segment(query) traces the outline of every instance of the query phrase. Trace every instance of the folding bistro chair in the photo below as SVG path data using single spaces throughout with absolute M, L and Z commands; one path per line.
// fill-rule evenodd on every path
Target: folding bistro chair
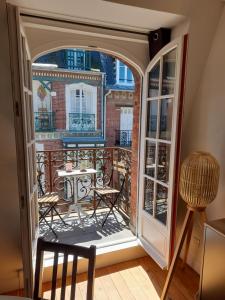
M 54 213 L 58 216 L 65 226 L 66 225 L 67 225 L 59 213 L 56 208 L 56 204 L 57 205 L 59 200 L 58 193 L 47 193 L 42 196 L 43 197 L 38 198 L 39 210 L 39 220 L 40 224 L 43 220 L 46 224 L 51 230 L 56 237 L 57 239 L 57 235 L 56 233 L 52 227 L 49 222 L 46 218 L 50 213 L 51 215 L 51 222 L 52 224 Z
M 104 226 L 110 214 L 113 213 L 116 219 L 117 219 L 113 209 L 116 209 L 120 214 L 120 212 L 117 206 L 120 198 L 122 194 L 126 179 L 127 173 L 127 172 L 124 168 L 124 167 L 117 166 L 113 166 L 112 171 L 112 172 L 109 183 L 106 186 L 93 188 L 93 190 L 98 201 L 93 213 L 91 217 L 92 217 L 96 216 L 96 212 L 99 206 L 102 202 L 109 208 L 109 210 L 102 224 L 102 228 Z M 119 186 L 121 187 L 115 188 L 113 186 L 114 182 L 113 181 L 114 176 L 114 172 L 117 172 L 119 176 L 118 175 Z
M 59 254 L 62 255 L 63 253 L 63 258 L 62 275 L 60 285 L 61 289 L 60 298 L 62 300 L 68 299 L 75 300 L 77 267 L 78 257 L 84 258 L 88 260 L 88 272 L 87 289 L 86 300 L 93 300 L 94 288 L 95 267 L 96 253 L 96 247 L 92 245 L 89 248 L 81 246 L 75 245 L 69 245 L 61 243 L 52 242 L 46 241 L 42 238 L 38 238 L 36 262 L 35 277 L 33 299 L 36 300 L 42 299 L 43 294 L 42 291 L 43 262 L 43 257 L 45 251 L 54 253 L 54 259 L 52 275 L 51 286 L 51 300 L 59 299 L 59 295 L 57 295 L 56 288 L 58 287 L 57 282 L 57 273 L 59 273 L 58 266 Z M 72 256 L 72 271 L 71 280 L 70 299 L 66 293 L 67 278 L 68 266 L 68 256 Z

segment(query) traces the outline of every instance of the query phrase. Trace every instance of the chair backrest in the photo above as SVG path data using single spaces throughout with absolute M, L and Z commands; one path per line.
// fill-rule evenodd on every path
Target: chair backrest
M 37 251 L 36 264 L 35 277 L 34 292 L 33 296 L 34 300 L 40 299 L 42 290 L 43 261 L 43 256 L 45 251 L 52 252 L 54 253 L 54 260 L 52 276 L 51 287 L 51 300 L 57 299 L 56 298 L 57 274 L 59 254 L 63 253 L 64 259 L 62 268 L 61 287 L 61 294 L 60 299 L 63 300 L 65 299 L 66 285 L 67 274 L 68 264 L 68 257 L 69 255 L 73 256 L 72 268 L 71 287 L 70 300 L 75 300 L 77 266 L 78 258 L 79 257 L 88 259 L 88 270 L 87 291 L 87 295 L 86 300 L 93 300 L 94 285 L 95 267 L 96 247 L 92 245 L 89 248 L 76 245 L 69 245 L 60 243 L 45 241 L 39 237 L 37 245 Z
M 128 170 L 121 164 L 117 164 L 119 163 L 115 164 L 114 162 L 112 169 L 112 179 L 110 179 L 114 182 L 116 180 L 113 180 L 113 174 L 117 174 L 119 180 L 119 184 L 120 188 L 118 189 L 122 189 L 125 183 L 128 179 L 129 175 L 129 170 Z

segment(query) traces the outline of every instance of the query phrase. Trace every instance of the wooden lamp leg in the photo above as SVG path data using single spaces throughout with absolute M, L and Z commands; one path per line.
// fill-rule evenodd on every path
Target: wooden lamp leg
M 183 226 L 181 232 L 172 261 L 170 266 L 169 271 L 167 275 L 166 281 L 164 285 L 163 291 L 161 296 L 161 300 L 165 300 L 166 298 L 169 287 L 174 273 L 176 265 L 178 261 L 179 255 L 181 251 L 187 232 L 191 224 L 193 217 L 194 212 L 192 209 L 188 208 L 185 218 Z
M 184 255 L 181 268 L 183 269 L 184 268 L 186 263 L 189 250 L 189 249 L 191 238 L 193 228 L 194 218 L 192 218 L 192 219 L 189 226 L 187 233 L 186 242 L 185 246 Z
M 202 224 L 203 226 L 204 224 L 207 220 L 206 212 L 205 209 L 201 211 L 200 212 L 200 217 Z
M 191 238 L 192 231 L 193 227 L 194 219 L 192 219 L 192 221 L 190 225 L 189 229 L 187 233 L 186 244 L 185 248 L 183 261 L 182 264 L 182 269 L 184 268 L 186 263 L 189 250 L 189 249 Z M 207 220 L 205 209 L 206 208 L 202 209 L 202 208 L 200 209 L 195 209 L 199 212 L 200 216 L 200 220 L 202 224 L 203 226 L 204 224 Z

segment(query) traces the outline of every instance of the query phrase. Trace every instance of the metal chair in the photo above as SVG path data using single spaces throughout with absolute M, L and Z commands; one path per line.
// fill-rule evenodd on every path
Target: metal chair
M 71 287 L 70 300 L 75 300 L 77 267 L 78 257 L 84 258 L 88 260 L 88 270 L 87 291 L 86 300 L 93 300 L 94 288 L 95 267 L 96 253 L 96 247 L 92 245 L 89 248 L 81 246 L 75 245 L 69 245 L 61 243 L 52 242 L 46 241 L 42 238 L 38 238 L 36 262 L 35 277 L 33 299 L 36 300 L 42 299 L 42 285 L 43 263 L 43 256 L 45 251 L 52 252 L 54 253 L 54 261 L 52 274 L 51 287 L 51 300 L 59 298 L 57 294 L 56 296 L 57 279 L 59 253 L 64 255 L 62 270 L 62 276 L 60 285 L 61 289 L 60 300 L 68 299 L 65 294 L 66 294 L 67 277 L 68 263 L 68 257 L 69 255 L 73 257 L 72 268 Z
M 67 225 L 57 210 L 56 207 L 59 201 L 59 198 L 57 193 L 47 193 L 42 196 L 43 197 L 38 198 L 39 210 L 39 222 L 40 224 L 43 220 L 57 238 L 57 234 L 56 233 L 50 224 L 46 217 L 50 214 L 51 214 L 51 224 L 53 221 L 54 214 L 58 216 L 61 221 L 62 221 L 64 225 Z
M 47 190 L 45 180 L 42 180 L 42 172 L 38 172 L 37 175 L 38 188 L 38 192 L 39 216 L 39 223 L 44 222 L 49 228 L 52 231 L 57 239 L 57 235 L 52 226 L 47 218 L 49 216 L 51 216 L 51 224 L 53 221 L 54 216 L 58 216 L 62 223 L 67 226 L 68 225 L 61 216 L 58 210 L 59 209 L 60 210 L 63 206 L 68 205 L 73 201 L 65 201 L 63 196 L 64 190 L 64 185 L 63 187 L 64 182 L 60 182 L 58 178 L 54 181 L 54 185 L 56 192 L 49 192 L 45 190 Z M 73 192 L 72 188 L 72 184 L 69 182 L 66 184 L 69 185 L 71 195 Z
M 116 209 L 120 214 L 120 212 L 117 206 L 118 206 L 118 202 L 122 194 L 126 179 L 127 175 L 127 172 L 123 167 L 119 166 L 113 166 L 112 171 L 112 172 L 109 183 L 105 186 L 101 187 L 97 187 L 93 188 L 95 195 L 98 200 L 97 204 L 91 217 L 92 217 L 96 216 L 96 212 L 99 206 L 102 202 L 109 208 L 109 210 L 103 222 L 102 223 L 102 227 L 104 226 L 110 214 L 113 213 L 116 219 L 117 219 L 113 209 Z M 119 176 L 118 177 L 119 185 L 118 189 L 113 187 L 114 183 L 113 181 L 115 171 L 117 172 Z

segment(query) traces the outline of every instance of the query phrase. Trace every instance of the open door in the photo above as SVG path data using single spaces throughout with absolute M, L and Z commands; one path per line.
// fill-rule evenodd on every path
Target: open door
M 142 111 L 142 120 L 140 174 L 139 215 L 138 230 L 139 238 L 144 248 L 150 255 L 162 268 L 166 268 L 169 263 L 171 239 L 172 217 L 174 186 L 175 161 L 177 137 L 178 111 L 179 103 L 182 49 L 182 39 L 178 39 L 173 41 L 164 47 L 153 59 L 148 66 L 144 77 Z
M 17 147 L 18 170 L 19 195 L 21 223 L 21 235 L 23 258 L 24 292 L 26 296 L 32 296 L 33 284 L 33 258 L 36 248 L 36 242 L 38 235 L 38 220 L 37 197 L 36 163 L 35 156 L 35 140 L 34 127 L 33 110 L 32 87 L 32 83 L 31 60 L 28 46 L 25 34 L 20 19 L 18 8 L 12 5 L 8 4 L 7 9 L 8 24 L 10 40 L 10 49 L 12 77 L 13 87 L 12 85 L 14 104 L 14 118 Z

